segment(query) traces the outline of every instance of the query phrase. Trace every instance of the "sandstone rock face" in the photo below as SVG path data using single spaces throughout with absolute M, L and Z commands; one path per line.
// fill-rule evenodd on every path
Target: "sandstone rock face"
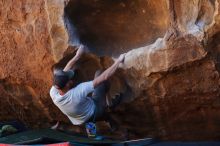
M 58 120 L 69 122 L 53 104 L 48 94 L 52 80 L 51 67 L 56 63 L 61 68 L 74 55 L 73 50 L 69 46 L 78 40 L 89 47 L 93 54 L 86 54 L 79 62 L 79 81 L 91 80 L 96 70 L 102 68 L 106 68 L 113 63 L 112 57 L 117 56 L 121 53 L 126 53 L 125 63 L 112 79 L 111 96 L 118 92 L 124 92 L 124 103 L 112 113 L 123 128 L 128 128 L 132 137 L 157 137 L 170 140 L 219 140 L 220 102 L 219 76 L 220 34 L 220 0 L 144 0 L 122 0 L 118 1 L 106 0 L 40 0 L 36 1 L 32 0 L 0 0 L 0 38 L 0 98 L 0 120 L 20 119 L 32 128 L 47 127 L 52 122 Z M 106 127 L 101 125 L 101 132 L 105 133 Z M 78 35 L 72 35 L 72 29 Z M 96 55 L 105 55 L 100 58 Z
M 0 69 L 1 91 L 1 120 L 13 119 L 19 119 L 25 121 L 29 121 L 31 125 L 39 125 L 41 120 L 45 121 L 45 116 L 50 118 L 49 114 L 43 103 L 43 99 L 47 95 L 47 91 L 41 89 L 49 87 L 51 79 L 49 72 L 50 70 L 49 66 L 54 63 L 51 53 L 51 38 L 49 30 L 49 18 L 45 6 L 45 1 L 24 1 L 26 0 L 18 1 L 6 1 L 4 0 L 0 2 L 1 11 L 0 21 L 1 31 L 1 47 L 0 51 L 1 55 L 0 60 L 1 64 Z
M 134 48 L 144 46 L 155 41 L 159 37 L 163 37 L 168 27 L 169 21 L 169 13 L 166 1 L 162 0 L 152 1 L 154 0 L 146 1 L 138 0 L 134 1 L 130 0 L 126 1 L 115 1 L 107 0 L 104 2 L 100 0 L 95 1 L 93 0 L 82 1 L 74 0 L 70 0 L 70 1 L 66 8 L 66 13 L 72 20 L 79 33 L 80 39 L 83 43 L 90 47 L 93 52 L 97 54 L 111 55 L 118 56 L 119 53 L 124 53 Z

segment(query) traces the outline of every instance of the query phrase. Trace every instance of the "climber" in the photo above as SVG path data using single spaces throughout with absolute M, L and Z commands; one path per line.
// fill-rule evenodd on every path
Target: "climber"
M 63 70 L 54 70 L 54 78 L 53 85 L 50 91 L 50 95 L 54 103 L 70 120 L 74 125 L 81 125 L 90 122 L 94 122 L 98 120 L 105 120 L 114 131 L 117 127 L 116 123 L 106 111 L 106 95 L 110 86 L 108 79 L 112 76 L 119 67 L 119 65 L 123 63 L 126 54 L 121 54 L 118 59 L 114 62 L 115 63 L 103 72 L 96 72 L 95 78 L 91 81 L 81 83 L 73 87 L 74 77 L 74 72 L 75 71 L 71 70 L 79 59 L 87 50 L 82 44 L 77 51 L 75 56 L 67 63 Z M 88 97 L 88 93 L 92 93 L 92 97 Z M 118 99 L 122 97 L 118 96 Z

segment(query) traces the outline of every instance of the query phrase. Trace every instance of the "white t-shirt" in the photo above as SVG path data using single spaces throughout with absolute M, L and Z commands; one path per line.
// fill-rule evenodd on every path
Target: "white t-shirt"
M 61 96 L 56 88 L 53 85 L 50 91 L 50 95 L 54 103 L 64 114 L 68 116 L 68 117 L 74 125 L 78 125 L 82 124 L 87 120 L 93 115 L 95 109 L 95 105 L 93 100 L 89 97 L 87 95 L 92 92 L 94 91 L 94 89 L 93 82 L 92 81 L 86 82 L 80 84 L 68 91 L 65 95 Z

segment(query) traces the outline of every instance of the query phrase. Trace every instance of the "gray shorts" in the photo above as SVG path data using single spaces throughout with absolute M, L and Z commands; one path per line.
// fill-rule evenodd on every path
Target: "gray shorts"
M 108 92 L 110 87 L 110 83 L 107 81 L 104 82 L 100 84 L 100 85 L 96 87 L 93 93 L 92 98 L 94 102 L 96 107 L 95 106 L 95 111 L 93 116 L 88 120 L 90 121 L 95 121 L 93 122 L 97 121 L 106 119 L 105 118 L 105 115 L 104 117 L 107 108 L 106 99 L 107 92 Z

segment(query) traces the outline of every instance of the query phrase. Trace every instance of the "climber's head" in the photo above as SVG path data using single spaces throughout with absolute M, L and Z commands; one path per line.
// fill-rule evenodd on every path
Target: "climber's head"
M 62 90 L 66 87 L 70 88 L 68 87 L 72 86 L 72 80 L 74 75 L 74 71 L 70 70 L 71 71 L 65 71 L 67 72 L 60 70 L 55 70 L 54 73 L 54 77 L 53 84 L 57 89 Z

